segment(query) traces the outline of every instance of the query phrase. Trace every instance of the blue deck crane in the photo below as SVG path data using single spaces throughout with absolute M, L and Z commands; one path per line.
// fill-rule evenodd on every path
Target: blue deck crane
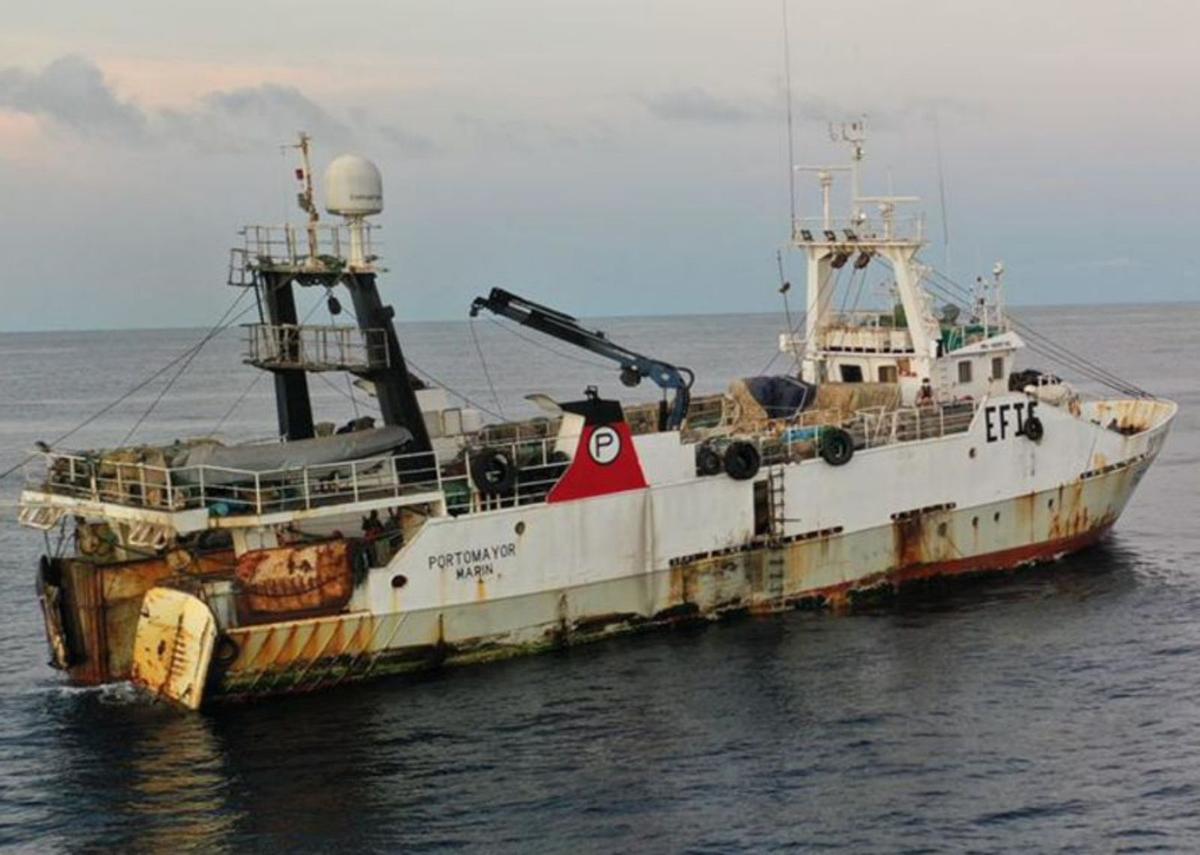
M 487 297 L 478 297 L 471 303 L 470 316 L 475 317 L 484 309 L 550 336 L 619 363 L 621 383 L 630 387 L 636 386 L 645 377 L 663 389 L 674 392 L 669 411 L 664 400 L 660 408 L 659 427 L 664 430 L 676 430 L 681 426 L 688 412 L 690 401 L 690 390 L 695 378 L 691 370 L 640 354 L 609 340 L 603 331 L 584 328 L 576 318 L 499 288 L 493 288 Z

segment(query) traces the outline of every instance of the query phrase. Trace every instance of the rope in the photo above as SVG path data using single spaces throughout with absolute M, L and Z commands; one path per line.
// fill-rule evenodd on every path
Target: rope
M 1151 393 L 1133 384 L 1101 366 L 1074 352 L 1016 318 L 1009 316 L 1008 321 L 1028 338 L 1040 342 L 1041 346 L 1031 345 L 1031 348 L 1043 353 L 1053 359 L 1056 354 L 1058 359 L 1074 364 L 1076 369 L 1109 387 L 1127 394 L 1131 393 L 1138 396 L 1153 397 Z M 965 294 L 967 289 L 942 274 L 934 271 L 935 275 Z
M 256 374 L 252 380 L 242 392 L 227 411 L 223 414 L 210 431 L 210 435 L 215 435 L 233 413 L 241 404 L 261 379 L 266 376 L 266 372 L 261 372 Z M 308 311 L 300 323 L 302 324 L 308 320 L 321 304 L 317 301 Z
M 488 414 L 503 421 L 507 420 L 506 416 L 485 407 L 462 393 L 457 391 L 414 363 L 410 356 L 406 354 L 405 358 L 406 366 L 426 380 L 442 388 L 472 407 Z M 347 312 L 356 323 L 358 322 L 357 316 L 349 306 L 343 305 L 343 311 Z
M 232 414 L 241 404 L 265 374 L 258 372 L 247 386 L 226 412 L 221 417 L 210 431 L 210 435 L 215 435 Z
M 472 407 L 502 420 L 506 420 L 505 416 L 491 410 L 451 387 L 413 362 L 411 358 L 407 358 L 408 365 L 424 379 L 447 391 Z
M 469 328 L 480 363 L 491 393 L 492 399 L 495 404 L 498 411 L 503 414 L 503 409 L 500 403 L 480 342 L 478 338 L 474 319 L 469 319 Z
M 1127 381 L 1097 364 L 1059 344 L 1030 326 L 1006 313 L 1006 320 L 1027 338 L 1030 349 L 1112 390 L 1138 397 L 1154 397 L 1151 393 Z M 952 301 L 965 301 L 966 305 L 955 303 L 970 311 L 973 297 L 966 288 L 938 271 L 931 269 L 931 274 L 946 285 L 935 282 L 929 282 L 931 287 Z
M 610 365 L 579 357 L 573 354 L 560 351 L 542 342 L 523 334 L 516 329 L 504 324 L 493 318 L 487 318 L 490 322 L 520 339 L 534 346 L 547 351 L 564 359 L 588 366 L 607 370 L 611 368 Z
M 1105 387 L 1124 394 L 1136 397 L 1153 397 L 1153 395 L 1050 339 L 1027 324 L 1005 313 L 1006 321 L 1026 337 L 1029 349 Z M 930 290 L 962 309 L 970 312 L 974 310 L 974 296 L 969 290 L 946 275 L 931 267 L 929 271 L 933 278 L 925 280 Z M 887 260 L 882 260 L 891 267 Z
M 248 289 L 242 289 L 240 294 L 212 328 L 197 344 L 173 375 L 119 443 L 118 446 L 125 446 L 185 371 L 207 343 L 218 334 L 226 328 L 222 325 L 238 304 L 248 293 Z
M 359 414 L 357 398 L 352 393 L 348 393 L 339 388 L 334 382 L 330 380 L 321 373 L 315 375 L 322 380 L 330 389 L 344 397 L 349 398 L 354 404 L 355 417 L 357 418 Z M 364 401 L 365 406 L 369 406 L 377 412 L 379 412 L 378 406 L 372 405 Z M 349 383 L 349 375 L 346 375 L 348 381 Z
M 207 341 L 203 341 L 178 355 L 114 400 L 86 418 L 74 427 L 52 440 L 48 445 L 52 447 L 66 440 L 111 411 L 132 396 L 140 391 L 187 357 Z M 36 458 L 37 454 L 29 454 L 16 464 L 0 473 L 0 480 L 6 478 L 30 461 Z M 247 309 L 228 322 L 226 328 L 241 317 Z
M 821 317 L 830 304 L 837 289 L 840 278 L 842 268 L 834 268 L 830 267 L 820 288 L 826 293 L 823 302 L 817 305 L 817 316 Z M 757 376 L 763 376 L 784 352 L 777 347 L 773 355 Z M 788 332 L 789 340 L 793 340 L 801 325 L 807 316 L 807 311 L 799 315 L 800 319 L 794 327 L 790 327 Z M 824 290 L 832 277 L 834 279 L 833 286 L 826 291 Z M 800 362 L 801 358 L 793 353 L 796 363 Z

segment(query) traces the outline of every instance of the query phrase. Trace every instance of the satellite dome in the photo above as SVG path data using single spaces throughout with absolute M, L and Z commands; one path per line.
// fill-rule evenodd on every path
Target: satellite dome
M 380 213 L 383 208 L 382 180 L 380 171 L 370 160 L 356 155 L 342 155 L 331 161 L 325 173 L 326 208 L 329 213 L 353 217 Z

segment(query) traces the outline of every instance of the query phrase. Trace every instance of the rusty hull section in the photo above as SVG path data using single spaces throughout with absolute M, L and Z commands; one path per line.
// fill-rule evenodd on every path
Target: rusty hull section
M 167 699 L 188 709 L 198 709 L 203 700 L 217 634 L 216 619 L 205 602 L 184 591 L 165 587 L 156 587 L 147 592 L 142 603 L 135 639 L 130 678 L 134 684 L 158 697 Z
M 67 671 L 71 682 L 78 685 L 95 685 L 129 679 L 132 667 L 134 640 L 144 595 L 156 586 L 173 577 L 181 575 L 205 576 L 230 572 L 234 563 L 233 552 L 212 553 L 182 560 L 175 555 L 131 562 L 106 564 L 77 559 L 44 559 L 39 570 L 37 585 L 44 613 L 52 665 Z
M 1034 562 L 1053 559 L 1093 543 L 1108 532 L 1149 461 L 1143 460 L 1057 489 L 963 510 L 950 505 L 896 512 L 890 526 L 847 534 L 838 529 L 810 532 L 780 540 L 763 539 L 703 556 L 688 556 L 643 579 L 615 580 L 608 589 L 551 591 L 522 601 L 485 601 L 431 612 L 355 613 L 235 628 L 226 633 L 224 659 L 218 652 L 210 679 L 213 698 L 240 699 L 273 694 L 321 690 L 370 677 L 502 658 L 667 626 L 799 608 L 849 609 L 874 602 L 910 584 L 933 578 L 1011 569 Z M 510 628 L 492 633 L 463 631 L 477 624 L 484 609 L 491 623 Z M 620 607 L 640 598 L 646 607 Z
M 237 561 L 236 575 L 239 585 L 237 605 L 240 624 L 249 624 L 338 613 L 345 607 L 353 591 L 353 569 L 351 543 L 340 539 L 317 544 L 258 550 L 245 553 Z

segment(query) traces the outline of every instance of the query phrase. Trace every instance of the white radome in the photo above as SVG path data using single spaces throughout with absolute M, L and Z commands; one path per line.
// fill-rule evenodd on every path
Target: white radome
M 379 214 L 383 209 L 382 177 L 379 169 L 368 159 L 355 155 L 341 155 L 332 161 L 325 172 L 326 208 L 329 213 L 352 217 Z

